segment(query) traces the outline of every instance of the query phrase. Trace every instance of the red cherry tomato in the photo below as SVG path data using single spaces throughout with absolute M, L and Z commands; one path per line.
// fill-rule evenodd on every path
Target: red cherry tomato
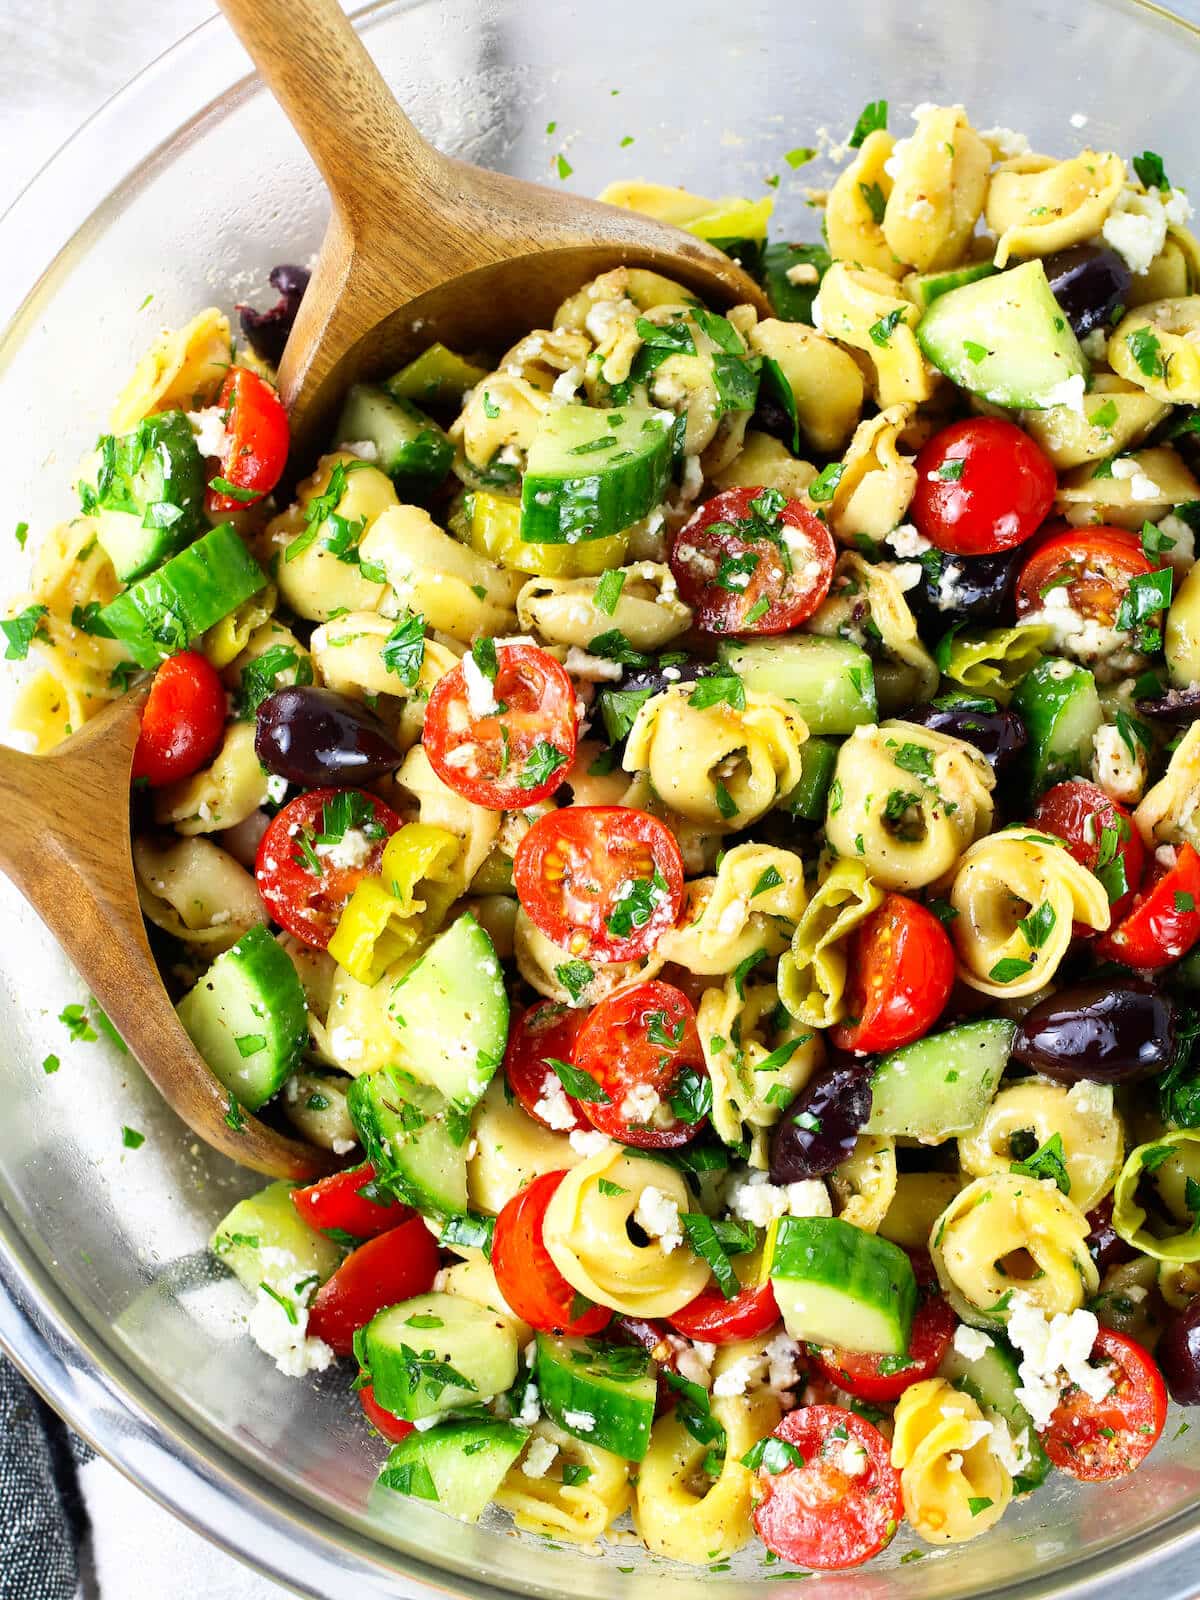
M 851 976 L 846 1000 L 853 1023 L 842 1023 L 833 1030 L 832 1040 L 838 1049 L 863 1053 L 894 1049 L 918 1039 L 932 1027 L 948 1001 L 955 977 L 956 965 L 953 945 L 941 923 L 930 911 L 902 894 L 888 893 L 883 903 L 859 927 L 851 943 L 849 965 Z
M 412 1208 L 398 1203 L 372 1200 L 358 1192 L 373 1181 L 375 1174 L 373 1166 L 367 1163 L 322 1179 L 312 1185 L 291 1191 L 292 1203 L 302 1219 L 316 1231 L 337 1230 L 359 1239 L 372 1238 L 397 1226 L 413 1215 Z
M 1033 826 L 1066 842 L 1070 855 L 1101 878 L 1110 897 L 1114 927 L 1132 904 L 1134 892 L 1140 887 L 1145 869 L 1145 848 L 1129 811 L 1111 799 L 1097 786 L 1088 782 L 1067 781 L 1053 786 L 1041 796 L 1033 813 Z
M 216 403 L 224 411 L 227 440 L 216 476 L 243 492 L 232 495 L 210 487 L 206 494 L 206 508 L 215 515 L 241 509 L 261 499 L 276 486 L 286 465 L 290 439 L 287 413 L 275 389 L 260 376 L 246 368 L 236 367 L 229 370 Z
M 325 1342 L 339 1355 L 351 1355 L 353 1335 L 382 1309 L 430 1290 L 440 1265 L 437 1243 L 419 1215 L 358 1246 L 319 1289 L 310 1308 L 308 1334 Z
M 611 1320 L 610 1308 L 586 1303 L 579 1309 L 580 1297 L 555 1266 L 542 1240 L 546 1210 L 566 1172 L 544 1173 L 510 1199 L 497 1217 L 492 1244 L 491 1265 L 503 1299 L 515 1314 L 536 1329 L 581 1336 L 598 1334 Z
M 1179 845 L 1175 864 L 1168 869 L 1156 869 L 1134 897 L 1131 908 L 1118 924 L 1096 942 L 1096 950 L 1101 959 L 1112 959 L 1136 968 L 1157 969 L 1177 961 L 1200 940 L 1200 857 L 1190 843 Z
M 693 1008 L 684 993 L 669 984 L 656 980 L 626 988 L 603 1000 L 592 1010 L 576 1041 L 574 1064 L 593 1078 L 605 1099 L 580 1101 L 585 1115 L 596 1128 L 625 1144 L 648 1149 L 677 1148 L 694 1138 L 706 1120 L 706 1111 L 698 1109 L 712 1100 Z
M 605 963 L 634 960 L 650 952 L 662 932 L 675 925 L 682 905 L 684 870 L 678 843 L 668 827 L 650 814 L 630 807 L 572 806 L 540 816 L 520 842 L 514 860 L 514 882 L 522 907 L 536 927 L 571 957 L 590 958 Z
M 227 711 L 226 694 L 218 674 L 204 656 L 191 651 L 168 658 L 159 666 L 142 713 L 141 728 L 134 754 L 131 777 L 157 788 L 192 775 L 202 767 L 221 742 Z
M 587 1016 L 587 1011 L 572 1009 L 548 1000 L 536 1004 L 517 1017 L 510 1030 L 504 1065 L 506 1079 L 524 1109 L 535 1121 L 559 1131 L 586 1130 L 590 1125 L 577 1100 L 563 1092 L 576 1121 L 571 1125 L 550 1122 L 537 1108 L 548 1092 L 553 1096 L 562 1087 L 552 1068 L 547 1065 L 548 1056 L 571 1064 L 576 1040 Z
M 943 551 L 958 555 L 991 555 L 1020 545 L 1036 531 L 1051 510 L 1057 486 L 1056 470 L 1037 444 L 1013 422 L 996 418 L 975 418 L 954 423 L 934 435 L 916 456 L 917 486 L 909 514 L 922 535 Z
M 760 1498 L 754 1512 L 755 1527 L 767 1548 L 782 1559 L 806 1569 L 835 1570 L 857 1566 L 876 1555 L 891 1540 L 904 1514 L 899 1473 L 891 1466 L 889 1443 L 874 1426 L 854 1413 L 834 1405 L 814 1405 L 794 1410 L 785 1416 L 772 1437 L 793 1448 L 774 1462 L 780 1470 L 770 1471 L 768 1458 L 758 1470 L 754 1493 Z
M 924 1299 L 916 1312 L 911 1330 L 906 1364 L 897 1366 L 898 1358 L 850 1351 L 834 1347 L 809 1346 L 810 1352 L 821 1372 L 839 1388 L 860 1399 L 874 1403 L 889 1403 L 897 1399 L 910 1386 L 933 1376 L 940 1366 L 952 1341 L 957 1322 L 955 1314 L 945 1299 L 935 1294 Z
M 826 525 L 799 500 L 785 498 L 778 490 L 750 487 L 725 490 L 702 505 L 674 538 L 668 559 L 682 596 L 694 610 L 697 627 L 717 634 L 775 634 L 793 629 L 813 614 L 829 592 L 836 558 L 834 541 Z
M 373 1385 L 368 1383 L 358 1390 L 359 1399 L 366 1418 L 377 1431 L 387 1440 L 392 1443 L 399 1443 L 410 1433 L 414 1431 L 414 1424 L 384 1409 L 375 1399 Z
M 429 698 L 424 718 L 423 745 L 436 774 L 452 789 L 474 803 L 496 810 L 523 808 L 554 793 L 576 757 L 577 727 L 574 686 L 561 664 L 538 646 L 521 644 L 497 647 L 495 681 L 483 677 L 474 657 L 459 664 L 438 681 Z M 469 683 L 482 684 L 483 693 L 469 691 Z
M 1082 1481 L 1105 1481 L 1124 1476 L 1139 1466 L 1160 1437 L 1167 1414 L 1167 1394 L 1161 1374 L 1151 1355 L 1135 1341 L 1115 1331 L 1100 1327 L 1090 1358 L 1091 1365 L 1109 1363 L 1116 1384 L 1111 1394 L 1095 1401 L 1077 1387 L 1069 1388 L 1053 1413 L 1042 1439 L 1052 1463 Z
M 779 1322 L 780 1316 L 770 1279 L 763 1283 L 752 1282 L 744 1286 L 738 1294 L 728 1301 L 716 1285 L 708 1286 L 692 1301 L 671 1316 L 668 1320 L 678 1332 L 693 1340 L 721 1345 L 762 1336 Z
M 1115 626 L 1121 603 L 1126 596 L 1131 579 L 1151 573 L 1161 564 L 1147 559 L 1138 535 L 1116 527 L 1098 526 L 1078 530 L 1069 528 L 1054 534 L 1038 545 L 1020 570 L 1013 593 L 1018 617 L 1045 608 L 1049 594 L 1063 588 L 1072 610 L 1109 627 Z
M 318 949 L 325 948 L 355 887 L 364 876 L 378 872 L 386 839 L 401 827 L 401 819 L 386 804 L 361 790 L 312 790 L 287 803 L 272 820 L 259 843 L 255 866 L 256 882 L 262 899 L 272 918 L 302 941 Z M 342 841 L 343 851 L 352 833 L 361 832 L 369 849 L 360 863 L 339 866 L 337 857 L 325 852 L 338 850 L 338 843 L 326 843 L 323 836 L 329 833 L 326 806 L 339 796 L 357 797 L 369 819 L 358 829 L 349 830 Z

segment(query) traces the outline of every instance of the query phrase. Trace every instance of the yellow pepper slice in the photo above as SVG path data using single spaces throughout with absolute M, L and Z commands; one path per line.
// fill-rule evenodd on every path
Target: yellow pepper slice
M 347 903 L 328 947 L 330 953 L 357 981 L 373 985 L 385 970 L 435 930 L 464 886 L 456 869 L 461 843 L 453 832 L 427 824 L 413 823 L 402 827 L 390 838 L 383 853 L 380 875 L 361 879 Z

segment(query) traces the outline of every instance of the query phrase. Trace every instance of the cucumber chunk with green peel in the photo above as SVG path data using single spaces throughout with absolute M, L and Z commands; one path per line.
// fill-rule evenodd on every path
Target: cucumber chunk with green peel
M 571 543 L 610 536 L 641 520 L 662 503 L 670 480 L 675 419 L 671 414 L 637 405 L 597 408 L 571 404 L 560 407 L 544 416 L 530 446 L 521 502 L 521 539 L 534 543 Z
M 468 361 L 439 342 L 432 345 L 398 372 L 384 382 L 383 387 L 394 399 L 410 401 L 419 406 L 439 408 L 457 406 L 466 392 L 488 376 L 488 370 Z
M 718 647 L 721 662 L 740 677 L 748 690 L 775 694 L 795 704 L 812 735 L 844 735 L 879 718 L 873 669 L 869 656 L 853 641 L 804 634 L 740 643 L 725 641 Z
M 535 1369 L 538 1394 L 544 1410 L 558 1426 L 579 1439 L 635 1461 L 642 1460 L 648 1448 L 657 1392 L 656 1367 L 647 1354 L 637 1347 L 607 1344 L 597 1339 L 557 1338 L 539 1331 Z
M 279 1180 L 237 1203 L 214 1231 L 210 1241 L 211 1252 L 226 1264 L 246 1289 L 254 1293 L 263 1282 L 275 1288 L 315 1274 L 321 1283 L 331 1276 L 343 1258 L 343 1250 L 327 1236 L 309 1227 L 300 1217 L 292 1201 L 293 1185 Z
M 156 571 L 140 578 L 99 612 L 99 619 L 112 637 L 123 643 L 139 666 L 152 669 L 169 656 L 188 649 L 205 632 L 267 585 L 267 578 L 230 523 L 222 523 L 177 554 Z
M 356 383 L 348 391 L 334 437 L 341 443 L 371 442 L 376 449 L 375 463 L 398 485 L 411 489 L 436 487 L 445 478 L 453 458 L 453 446 L 443 430 L 409 400 L 394 397 L 385 388 Z
M 517 1339 L 510 1321 L 462 1296 L 433 1292 L 400 1302 L 381 1311 L 354 1336 L 354 1350 L 363 1371 L 368 1374 L 377 1401 L 382 1407 L 410 1421 L 441 1414 L 458 1407 L 473 1406 L 509 1389 L 517 1374 Z
M 864 1131 L 874 1135 L 916 1138 L 924 1144 L 938 1144 L 976 1128 L 992 1099 L 1010 1055 L 1016 1024 L 1002 1018 L 964 1024 L 930 1036 L 882 1056 L 872 1079 L 872 1113 Z
M 257 1110 L 271 1098 L 299 1065 L 308 1037 L 305 993 L 292 961 L 263 924 L 252 928 L 218 958 L 176 1009 L 189 1036 L 214 1073 L 246 1109 Z
M 911 1327 L 917 1301 L 916 1280 L 908 1256 L 898 1245 L 837 1218 L 785 1216 L 777 1221 L 773 1247 L 768 1236 L 771 1283 L 788 1335 L 793 1339 L 855 1351 L 903 1356 L 908 1352 Z
M 1087 362 L 1072 329 L 1052 293 L 1041 261 L 1036 259 L 938 295 L 917 326 L 917 341 L 926 357 L 959 386 L 1001 406 L 1042 408 L 1063 402 L 1067 379 L 1088 377 Z
M 1093 674 L 1085 668 L 1062 659 L 1048 657 L 1039 662 L 1018 684 L 1011 706 L 1022 716 L 1027 732 L 1026 771 L 1033 796 L 1055 783 L 1088 771 L 1095 735 L 1103 720 L 1103 709 Z
M 201 529 L 205 487 L 204 463 L 185 413 L 169 410 L 144 419 L 133 432 L 120 436 L 106 435 L 99 441 L 94 482 L 79 485 L 84 509 L 97 515 L 97 536 L 121 580 L 127 582 L 146 574 L 183 546 Z
M 359 1139 L 376 1172 L 376 1183 L 400 1202 L 414 1206 L 426 1214 L 451 1217 L 467 1210 L 466 1142 L 469 1135 L 469 1120 L 462 1112 L 454 1112 L 442 1096 L 398 1067 L 388 1066 L 355 1079 L 347 1093 L 347 1107 Z
M 999 1335 L 971 1330 L 971 1336 L 991 1341 L 979 1356 L 969 1359 L 952 1345 L 943 1360 L 938 1373 L 975 1400 L 989 1420 L 999 1419 L 1005 1423 L 1020 1455 L 1028 1455 L 1028 1461 L 1014 1480 L 1014 1491 L 1021 1495 L 1041 1485 L 1050 1471 L 1050 1461 L 1035 1430 L 1032 1418 L 1015 1394 L 1021 1383 L 1016 1358 Z
M 456 1108 L 467 1111 L 479 1101 L 503 1058 L 508 1035 L 509 1005 L 501 967 L 490 938 L 471 914 L 465 913 L 436 939 L 394 987 L 389 1003 L 389 1015 L 397 1026 L 395 1060 L 418 1080 L 439 1091 Z
M 836 766 L 837 745 L 827 738 L 809 738 L 801 748 L 801 779 L 780 803 L 780 808 L 805 821 L 819 821 L 825 817 L 828 795 Z
M 529 1429 L 509 1421 L 482 1419 L 444 1422 L 426 1431 L 414 1432 L 393 1447 L 377 1480 L 376 1489 L 436 1503 L 439 1509 L 465 1522 L 474 1523 L 495 1496 L 504 1478 L 529 1439 Z
M 921 274 L 913 274 L 905 280 L 904 287 L 911 297 L 922 310 L 927 310 L 934 301 L 950 291 L 995 275 L 997 270 L 991 261 L 983 261 Z

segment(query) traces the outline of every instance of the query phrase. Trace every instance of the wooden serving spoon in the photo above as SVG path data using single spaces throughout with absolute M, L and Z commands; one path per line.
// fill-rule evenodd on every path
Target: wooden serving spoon
M 332 194 L 332 219 L 280 369 L 280 384 L 302 451 L 353 380 L 387 370 L 436 339 L 461 348 L 493 347 L 541 322 L 590 277 L 621 264 L 661 270 L 713 303 L 749 302 L 768 310 L 756 285 L 721 252 L 685 233 L 620 209 L 470 167 L 433 150 L 403 114 L 336 0 L 221 0 L 223 9 L 316 162 Z M 168 1103 L 199 1136 L 237 1162 L 273 1176 L 309 1181 L 340 1165 L 328 1153 L 278 1133 L 248 1113 L 231 1112 L 230 1098 L 179 1024 L 149 948 L 135 883 L 130 842 L 130 767 L 147 690 L 144 684 L 97 716 L 47 758 L 0 749 L 0 868 L 29 900 L 66 950 L 97 1000 Z
M 555 308 L 593 276 L 623 264 L 664 272 L 717 307 L 749 302 L 766 316 L 770 310 L 758 286 L 722 252 L 683 231 L 617 207 L 480 169 L 442 155 L 422 138 L 400 108 L 337 0 L 219 0 L 222 9 L 315 162 L 331 194 L 332 216 L 278 373 L 300 452 L 334 422 L 334 410 L 351 381 L 380 377 L 437 339 L 459 350 L 497 349 L 531 327 L 548 327 Z

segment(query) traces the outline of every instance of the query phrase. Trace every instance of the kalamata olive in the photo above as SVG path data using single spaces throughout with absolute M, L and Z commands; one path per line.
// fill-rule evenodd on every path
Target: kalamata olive
M 1155 1349 L 1155 1355 L 1171 1398 L 1180 1405 L 1189 1406 L 1200 1404 L 1200 1295 L 1190 1300 L 1186 1306 L 1168 1319 Z
M 281 294 L 275 306 L 262 313 L 245 304 L 236 305 L 242 332 L 258 356 L 274 365 L 278 365 L 310 278 L 308 269 L 295 265 L 282 264 L 271 269 L 268 282 Z
M 1006 769 L 1027 746 L 1027 733 L 1019 714 L 1009 710 L 982 710 L 968 705 L 936 705 L 931 703 L 914 709 L 906 714 L 908 720 L 965 741 L 979 750 L 997 772 Z
M 769 1174 L 772 1184 L 785 1184 L 825 1176 L 850 1156 L 860 1131 L 870 1117 L 872 1104 L 871 1068 L 865 1064 L 847 1062 L 830 1066 L 814 1076 L 797 1094 L 772 1132 L 769 1154 Z
M 1006 620 L 1013 577 L 1022 557 L 1019 550 L 981 556 L 951 555 L 935 549 L 922 553 L 922 582 L 907 592 L 909 604 L 923 620 L 948 626 L 951 621 L 970 619 L 999 623 Z
M 1188 725 L 1200 717 L 1200 688 L 1189 687 L 1185 689 L 1173 688 L 1159 698 L 1143 699 L 1136 702 L 1138 712 L 1143 716 L 1175 725 Z
M 1061 990 L 1033 1007 L 1019 1022 L 1011 1054 L 1026 1066 L 1059 1081 L 1071 1083 L 1086 1079 L 1104 1083 L 1130 1082 L 1164 1070 L 1171 1064 L 1176 1048 L 1176 1009 L 1173 1001 L 1146 982 L 1131 980 L 1116 985 L 1111 982 L 1085 983 Z
M 1111 1194 L 1104 1197 L 1087 1215 L 1090 1229 L 1086 1242 L 1089 1251 L 1102 1277 L 1110 1268 L 1133 1259 L 1137 1252 L 1115 1231 L 1112 1221 L 1113 1202 Z
M 657 694 L 681 683 L 689 683 L 716 670 L 710 663 L 691 659 L 684 661 L 673 661 L 664 666 L 656 663 L 649 666 L 630 669 L 626 671 L 618 686 L 621 692 L 635 692 L 645 690 Z
M 1043 263 L 1052 292 L 1077 337 L 1081 338 L 1096 328 L 1108 327 L 1114 309 L 1127 303 L 1132 277 L 1130 270 L 1121 256 L 1107 247 L 1091 244 L 1081 244 L 1046 257 Z
M 294 784 L 306 787 L 361 785 L 399 767 L 404 757 L 381 722 L 359 704 L 326 688 L 307 687 L 282 687 L 258 707 L 255 752 L 265 768 Z

